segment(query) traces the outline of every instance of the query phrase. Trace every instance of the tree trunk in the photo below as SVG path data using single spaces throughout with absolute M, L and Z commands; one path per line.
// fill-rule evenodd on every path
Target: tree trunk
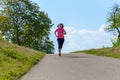
M 18 41 L 16 41 L 18 45 L 21 45 L 19 37 L 19 30 L 17 26 L 16 29 L 16 40 Z
M 119 28 L 116 28 L 116 29 L 118 33 L 117 40 L 117 44 L 119 47 L 120 43 L 120 32 Z
M 118 37 L 120 38 L 120 32 L 119 28 L 116 27 L 116 29 L 118 33 Z

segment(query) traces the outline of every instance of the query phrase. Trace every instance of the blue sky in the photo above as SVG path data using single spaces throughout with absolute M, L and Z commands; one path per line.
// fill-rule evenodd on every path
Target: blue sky
M 65 28 L 67 32 L 67 34 L 65 38 L 65 43 L 63 49 L 63 53 L 66 53 L 78 50 L 81 50 L 95 48 L 100 48 L 104 46 L 110 46 L 112 45 L 110 40 L 114 37 L 112 34 L 108 33 L 105 32 L 103 28 L 105 27 L 106 18 L 108 17 L 108 14 L 114 4 L 114 3 L 118 3 L 119 5 L 120 1 L 118 0 L 31 0 L 36 3 L 40 6 L 40 8 L 41 10 L 46 12 L 51 19 L 54 24 L 54 25 L 51 30 L 51 34 L 50 36 L 52 41 L 53 39 L 55 46 L 55 51 L 57 54 L 57 44 L 56 39 L 53 33 L 56 28 L 57 24 L 62 22 L 65 26 Z

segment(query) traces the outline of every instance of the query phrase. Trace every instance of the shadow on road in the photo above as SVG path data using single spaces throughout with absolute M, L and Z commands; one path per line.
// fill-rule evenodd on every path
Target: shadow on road
M 72 58 L 89 58 L 87 56 L 83 56 L 77 55 L 64 55 L 61 57 Z

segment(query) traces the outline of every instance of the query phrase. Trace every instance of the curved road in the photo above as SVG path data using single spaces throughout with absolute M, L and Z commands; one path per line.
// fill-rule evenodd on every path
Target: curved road
M 115 59 L 111 58 L 97 56 L 85 54 L 83 53 L 79 53 L 81 54 L 64 54 L 64 55 L 60 57 L 57 55 L 46 55 L 43 60 L 36 65 L 24 76 L 23 76 L 21 80 L 120 80 L 120 61 L 119 59 Z

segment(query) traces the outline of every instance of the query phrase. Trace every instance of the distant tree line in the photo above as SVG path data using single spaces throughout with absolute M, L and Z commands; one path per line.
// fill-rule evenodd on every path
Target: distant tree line
M 52 26 L 53 25 L 51 20 L 45 12 L 40 10 L 39 6 L 35 3 L 29 0 L 0 0 L 0 29 L 1 33 L 5 38 L 6 39 L 10 42 L 21 46 L 24 46 L 35 49 L 36 50 L 42 51 L 46 53 L 52 53 L 54 52 L 54 48 L 53 41 L 51 41 L 49 37 L 50 31 L 50 30 Z
M 113 45 L 113 47 L 115 47 L 120 46 L 120 6 L 118 4 L 114 4 L 114 5 L 110 11 L 107 19 L 107 24 L 106 22 L 107 26 L 105 29 L 105 30 L 109 32 L 113 32 L 113 34 L 117 36 L 117 39 L 112 41 Z

